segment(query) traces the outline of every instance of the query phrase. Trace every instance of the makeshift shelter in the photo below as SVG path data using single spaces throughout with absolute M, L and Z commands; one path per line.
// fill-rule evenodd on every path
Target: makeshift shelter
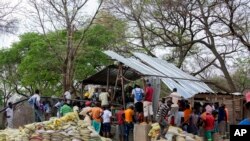
M 133 53 L 134 57 L 126 58 L 112 51 L 105 51 L 103 52 L 115 61 L 120 62 L 118 66 L 112 65 L 107 67 L 93 75 L 83 81 L 84 84 L 97 84 L 116 85 L 118 80 L 122 81 L 120 84 L 123 88 L 123 85 L 130 80 L 134 81 L 135 80 L 141 77 L 150 77 L 150 81 L 155 89 L 154 98 L 154 109 L 157 109 L 157 104 L 159 99 L 160 93 L 160 81 L 162 81 L 165 85 L 171 89 L 177 88 L 178 92 L 185 98 L 189 98 L 194 96 L 195 94 L 203 92 L 213 92 L 206 84 L 199 79 L 185 72 L 178 68 L 174 65 L 164 60 L 158 58 L 152 57 L 142 53 Z
M 247 114 L 246 109 L 242 108 L 243 106 L 244 108 L 245 99 L 244 95 L 239 93 L 225 93 L 219 92 L 217 93 L 199 93 L 190 99 L 190 101 L 192 105 L 196 105 L 196 103 L 203 103 L 203 104 L 207 103 L 211 103 L 216 104 L 216 103 L 220 106 L 222 105 L 220 104 L 225 104 L 229 114 L 229 121 L 231 124 L 235 124 L 242 120 Z

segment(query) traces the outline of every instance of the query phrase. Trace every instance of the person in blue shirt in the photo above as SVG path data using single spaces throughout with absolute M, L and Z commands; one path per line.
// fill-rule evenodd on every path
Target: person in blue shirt
M 250 91 L 246 93 L 245 96 L 246 102 L 245 106 L 248 111 L 250 111 Z M 250 117 L 245 118 L 247 119 L 242 120 L 239 124 L 240 125 L 250 125 Z

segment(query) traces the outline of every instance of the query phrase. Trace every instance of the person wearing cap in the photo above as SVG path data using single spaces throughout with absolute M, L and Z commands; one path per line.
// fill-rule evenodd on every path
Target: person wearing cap
M 246 102 L 245 106 L 248 111 L 250 111 L 250 91 L 246 93 L 245 96 Z M 250 116 L 246 118 L 239 123 L 239 125 L 250 125 Z

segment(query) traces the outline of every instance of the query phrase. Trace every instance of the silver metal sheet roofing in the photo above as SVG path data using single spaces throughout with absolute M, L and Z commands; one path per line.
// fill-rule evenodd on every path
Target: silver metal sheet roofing
M 178 92 L 185 98 L 189 98 L 193 96 L 198 93 L 205 92 L 213 92 L 206 84 L 197 78 L 183 71 L 172 64 L 158 58 L 152 57 L 142 53 L 133 53 L 134 56 L 139 59 L 131 58 L 125 58 L 122 56 L 112 51 L 105 51 L 104 53 L 111 57 L 111 58 L 123 63 L 125 65 L 137 71 L 143 75 L 148 76 L 155 76 L 160 77 L 163 83 L 167 85 L 170 89 L 177 88 Z

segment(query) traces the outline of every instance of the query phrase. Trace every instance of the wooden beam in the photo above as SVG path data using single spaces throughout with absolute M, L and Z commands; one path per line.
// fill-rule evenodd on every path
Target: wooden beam
M 110 90 L 109 89 L 109 85 L 110 77 L 110 68 L 108 68 L 107 73 L 107 84 L 106 91 Z

